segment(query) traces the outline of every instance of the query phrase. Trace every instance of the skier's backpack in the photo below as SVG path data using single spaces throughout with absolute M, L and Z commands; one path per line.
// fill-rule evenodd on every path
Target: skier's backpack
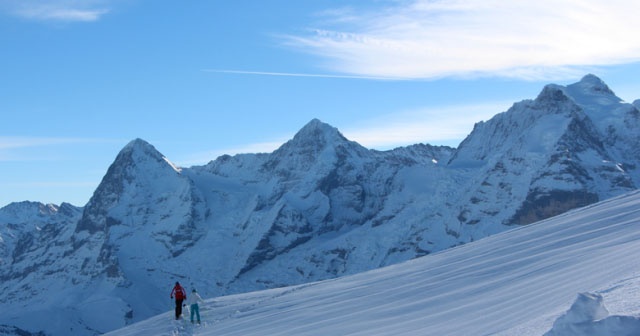
M 186 294 L 184 288 L 180 286 L 177 286 L 174 288 L 175 292 L 175 298 L 178 299 L 184 299 L 186 298 Z

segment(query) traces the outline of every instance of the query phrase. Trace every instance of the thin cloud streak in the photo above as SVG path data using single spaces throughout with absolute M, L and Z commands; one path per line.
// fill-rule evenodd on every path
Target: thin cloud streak
M 321 28 L 312 29 L 306 36 L 285 36 L 284 43 L 305 52 L 320 56 L 328 60 L 330 70 L 359 76 L 417 78 L 497 76 L 524 79 L 556 79 L 574 77 L 588 67 L 631 63 L 640 60 L 640 40 L 635 35 L 640 28 L 636 13 L 640 12 L 640 2 L 621 0 L 554 0 L 518 1 L 486 0 L 481 2 L 470 0 L 417 0 L 409 2 L 396 2 L 397 6 L 371 12 L 360 13 L 353 10 L 327 11 Z
M 24 17 L 32 19 L 41 20 L 68 21 L 87 22 L 96 21 L 103 15 L 109 12 L 108 10 L 90 10 L 68 9 L 29 9 L 31 10 L 21 11 L 19 14 Z
M 175 163 L 180 167 L 189 167 L 197 165 L 203 165 L 223 155 L 251 154 L 258 153 L 270 153 L 274 151 L 287 141 L 287 140 L 280 141 L 262 142 L 258 143 L 248 144 L 241 146 L 228 148 L 216 149 L 208 151 L 193 153 L 182 159 L 175 160 Z
M 50 147 L 71 145 L 75 146 L 111 143 L 119 143 L 119 140 L 96 138 L 73 138 L 51 137 L 37 137 L 15 136 L 0 136 L 0 162 L 15 162 L 38 161 L 44 161 L 59 160 L 56 155 L 57 151 L 52 151 Z
M 248 75 L 271 76 L 298 77 L 328 78 L 351 79 L 358 79 L 381 80 L 398 80 L 404 78 L 391 77 L 371 76 L 349 75 L 318 74 L 298 73 L 277 72 L 255 71 L 231 70 L 205 69 L 203 71 L 207 72 L 218 73 L 235 74 Z
M 0 8 L 8 12 L 13 15 L 30 20 L 39 21 L 74 22 L 92 22 L 97 21 L 104 15 L 111 11 L 104 5 L 106 1 L 94 0 L 90 0 L 82 2 L 67 0 L 58 1 L 54 2 L 50 1 L 22 1 L 11 0 L 0 3 Z
M 86 138 L 69 138 L 47 137 L 34 137 L 12 136 L 0 136 L 0 150 L 12 149 L 16 148 L 37 147 L 59 145 L 75 143 L 92 143 L 109 141 L 113 140 Z
M 95 182 L 77 181 L 71 181 L 67 182 L 61 181 L 39 181 L 35 182 L 22 182 L 10 183 L 3 185 L 7 187 L 28 188 L 84 188 L 91 187 L 95 188 L 99 184 Z

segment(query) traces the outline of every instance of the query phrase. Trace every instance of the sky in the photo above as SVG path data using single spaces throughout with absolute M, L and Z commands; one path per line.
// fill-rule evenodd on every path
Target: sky
M 516 0 L 457 0 L 287 1 L 283 0 L 243 1 L 85 0 L 0 0 L 0 207 L 24 200 L 58 204 L 64 202 L 85 206 L 119 151 L 131 140 L 143 138 L 180 167 L 203 165 L 223 154 L 272 152 L 315 117 L 339 129 L 346 137 L 372 149 L 384 150 L 419 143 L 456 146 L 471 132 L 473 125 L 508 109 L 514 102 L 535 98 L 546 83 L 571 84 L 590 72 L 604 80 L 620 98 L 630 102 L 640 98 L 640 37 L 639 2 L 632 0 Z

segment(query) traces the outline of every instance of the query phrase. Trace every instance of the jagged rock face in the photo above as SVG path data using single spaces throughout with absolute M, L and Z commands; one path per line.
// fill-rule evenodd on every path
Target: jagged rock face
M 155 201 L 153 193 L 160 193 L 164 191 L 161 185 L 154 187 L 154 181 L 167 181 L 178 175 L 178 174 L 163 156 L 149 144 L 140 139 L 136 139 L 130 143 L 119 153 L 114 162 L 109 168 L 105 176 L 86 207 L 83 217 L 78 226 L 77 231 L 87 230 L 90 234 L 99 231 L 107 231 L 111 226 L 121 224 L 120 220 L 109 216 L 109 211 L 125 202 L 131 209 L 136 205 L 130 205 L 129 201 L 148 202 L 143 205 L 147 208 L 149 203 Z M 137 197 L 139 193 L 145 193 L 142 198 Z M 151 185 L 157 190 L 148 190 Z M 165 188 L 172 192 L 172 188 Z
M 173 165 L 152 146 L 139 138 L 127 145 L 119 154 L 86 207 L 76 229 L 74 244 L 76 251 L 85 250 L 84 254 L 91 255 L 93 260 L 84 264 L 82 271 L 94 278 L 104 275 L 112 279 L 113 284 L 119 286 L 129 283 L 126 275 L 142 265 L 131 264 L 129 260 L 153 251 L 154 258 L 164 260 L 177 257 L 195 244 L 202 235 L 202 224 L 204 217 L 204 204 L 189 179 L 181 175 L 181 170 Z M 155 272 L 148 272 L 146 277 L 151 278 Z
M 95 308 L 110 307 L 113 328 L 166 310 L 166 302 L 157 296 L 169 290 L 173 280 L 197 287 L 202 294 L 212 296 L 301 283 L 355 273 L 415 258 L 503 231 L 517 224 L 526 224 L 638 188 L 640 181 L 640 103 L 625 104 L 597 77 L 590 75 L 572 86 L 547 85 L 536 99 L 520 102 L 486 122 L 480 122 L 457 149 L 419 144 L 387 151 L 369 150 L 345 138 L 337 129 L 314 119 L 274 153 L 222 156 L 204 166 L 178 169 L 151 145 L 140 139 L 132 141 L 118 155 L 88 204 L 82 209 L 64 205 L 57 209 L 38 204 L 17 204 L 0 210 L 0 253 L 4 291 L 25 290 L 6 302 L 40 300 L 45 287 L 73 287 L 81 307 L 98 287 L 100 300 L 90 302 Z M 81 318 L 75 327 L 96 330 L 100 328 Z M 53 274 L 58 280 L 48 283 L 40 279 Z M 25 329 L 27 324 L 16 322 L 15 326 Z M 37 221 L 37 234 L 31 229 Z
M 174 166 L 152 146 L 142 140 L 138 139 L 133 141 L 124 148 L 110 167 L 98 188 L 87 205 L 76 230 L 78 232 L 86 231 L 90 234 L 101 232 L 114 235 L 114 226 L 124 226 L 136 229 L 151 227 L 156 240 L 162 243 L 173 256 L 179 255 L 198 238 L 193 235 L 197 232 L 196 222 L 201 220 L 197 207 L 200 198 L 194 191 L 191 181 L 181 175 L 179 170 Z
M 42 306 L 52 304 L 54 300 L 50 292 L 71 283 L 70 276 L 77 270 L 73 267 L 60 262 L 73 250 L 69 243 L 75 226 L 81 215 L 82 208 L 78 208 L 66 203 L 59 206 L 32 202 L 21 202 L 8 205 L 0 210 L 0 288 L 3 294 L 2 301 L 3 305 L 11 308 L 3 312 L 4 319 L 0 325 L 17 326 L 15 315 L 20 313 L 23 308 L 35 302 Z M 13 332 L 24 332 L 20 328 L 8 327 L 3 330 L 9 334 Z M 23 329 L 31 329 L 26 325 L 22 324 Z
M 389 152 L 372 151 L 346 139 L 333 127 L 314 120 L 307 125 L 289 142 L 270 155 L 250 157 L 244 155 L 233 157 L 222 157 L 202 168 L 188 170 L 195 180 L 214 173 L 219 180 L 208 187 L 216 189 L 207 199 L 212 210 L 212 226 L 220 228 L 228 226 L 230 216 L 220 214 L 226 206 L 220 199 L 226 200 L 234 193 L 238 199 L 245 198 L 250 211 L 233 228 L 233 246 L 239 246 L 241 268 L 230 264 L 222 271 L 230 273 L 217 279 L 229 279 L 219 284 L 227 291 L 236 291 L 240 288 L 254 289 L 258 286 L 273 286 L 319 279 L 344 274 L 348 267 L 336 267 L 335 264 L 351 264 L 340 237 L 344 232 L 366 231 L 368 227 L 381 226 L 403 209 L 403 200 L 392 201 L 393 207 L 387 209 L 387 202 L 401 186 L 395 175 L 407 169 L 430 169 L 436 166 L 435 161 L 448 159 L 453 148 L 418 145 Z M 380 255 L 386 255 L 388 249 L 394 249 L 396 240 L 390 240 L 379 248 L 386 250 Z M 279 264 L 280 279 L 272 279 L 273 268 L 266 264 Z M 242 181 L 241 186 L 233 185 L 230 191 L 228 182 L 221 183 L 220 179 Z M 225 244 L 209 237 L 213 246 Z M 251 195 L 237 192 L 242 189 L 251 190 Z M 291 258 L 304 260 L 292 262 Z
M 0 210 L 0 221 L 3 225 L 0 234 L 0 265 L 2 265 L 0 276 L 4 281 L 21 277 L 38 267 L 31 264 L 34 256 L 33 252 L 43 249 L 47 250 L 67 231 L 72 231 L 81 214 L 81 209 L 66 203 L 59 206 L 34 202 L 21 202 L 8 205 Z M 52 258 L 48 258 L 39 262 L 50 264 Z
M 486 123 L 477 124 L 472 133 L 461 145 L 450 163 L 453 167 L 467 166 L 477 168 L 485 178 L 469 190 L 468 205 L 462 205 L 458 219 L 467 224 L 481 223 L 489 214 L 503 224 L 527 224 L 634 189 L 636 185 L 637 172 L 628 171 L 635 167 L 635 163 L 626 164 L 622 162 L 638 162 L 639 156 L 621 148 L 631 149 L 630 145 L 637 141 L 638 124 L 622 122 L 637 110 L 631 105 L 623 104 L 601 80 L 589 74 L 580 82 L 569 86 L 547 85 L 535 100 L 517 103 L 508 111 L 495 117 Z M 502 197 L 502 204 L 512 203 L 518 206 L 489 209 L 476 207 L 477 204 L 487 204 Z M 624 172 L 623 165 L 630 169 Z
M 196 244 L 203 231 L 204 205 L 191 181 L 149 144 L 139 139 L 131 142 L 119 154 L 85 208 L 77 208 L 64 204 L 60 207 L 29 204 L 25 209 L 14 210 L 17 206 L 2 208 L 4 212 L 19 213 L 14 217 L 23 219 L 24 225 L 0 214 L 0 228 L 17 228 L 10 233 L 13 237 L 11 246 L 0 246 L 11 258 L 2 260 L 10 265 L 0 274 L 6 294 L 3 303 L 17 303 L 21 308 L 2 312 L 7 321 L 11 321 L 21 328 L 36 332 L 42 330 L 55 334 L 66 334 L 65 330 L 73 329 L 75 334 L 96 334 L 158 312 L 164 301 L 153 297 L 165 289 L 159 284 L 168 278 L 166 269 L 157 266 L 174 259 Z M 58 316 L 69 322 L 53 326 L 45 324 L 50 318 L 37 319 L 38 314 L 45 316 Z M 39 211 L 42 224 L 34 221 L 34 211 Z M 95 310 L 107 315 L 96 317 Z

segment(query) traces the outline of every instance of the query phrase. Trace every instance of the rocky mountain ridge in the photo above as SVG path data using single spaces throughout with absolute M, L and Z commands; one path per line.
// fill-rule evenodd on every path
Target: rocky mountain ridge
M 589 75 L 571 86 L 547 85 L 535 99 L 522 101 L 487 121 L 478 123 L 457 149 L 419 144 L 387 151 L 370 150 L 346 138 L 335 128 L 315 119 L 273 153 L 222 156 L 206 165 L 179 169 L 150 144 L 140 139 L 133 140 L 119 153 L 86 207 L 15 203 L 0 209 L 0 259 L 3 292 L 15 293 L 2 299 L 5 306 L 21 307 L 4 311 L 0 323 L 35 332 L 45 330 L 53 334 L 93 334 L 113 329 L 168 309 L 163 295 L 175 280 L 197 288 L 207 297 L 309 282 L 360 272 L 419 257 L 541 219 L 636 189 L 640 182 L 640 103 L 625 104 L 597 76 Z M 32 316 L 50 316 L 54 310 L 56 316 L 78 317 L 53 329 L 46 318 L 34 323 Z M 90 305 L 109 312 L 107 316 L 97 317 L 81 309 Z

